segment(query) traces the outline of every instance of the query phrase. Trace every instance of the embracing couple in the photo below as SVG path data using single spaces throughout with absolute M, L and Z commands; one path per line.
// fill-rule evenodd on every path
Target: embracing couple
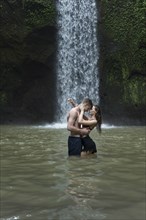
M 68 114 L 67 119 L 67 128 L 70 132 L 70 134 L 68 138 L 68 155 L 71 156 L 85 156 L 87 155 L 96 153 L 97 151 L 95 143 L 90 137 L 89 135 L 92 129 L 96 127 L 99 131 L 100 134 L 101 132 L 101 122 L 102 124 L 101 112 L 100 107 L 97 105 L 93 105 L 91 100 L 89 98 L 85 98 L 78 106 L 72 99 L 68 99 L 68 102 L 72 104 L 74 106 L 73 107 Z M 84 113 L 90 111 L 90 117 L 85 116 Z

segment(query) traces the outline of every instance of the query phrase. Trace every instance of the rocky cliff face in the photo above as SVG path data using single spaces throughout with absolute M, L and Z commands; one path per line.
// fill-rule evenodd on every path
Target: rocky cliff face
M 7 66 L 10 70 L 9 76 L 11 79 L 8 85 L 5 81 L 5 84 L 8 88 L 4 90 L 7 95 L 1 104 L 1 108 L 2 114 L 1 121 L 9 123 L 29 123 L 52 122 L 54 119 L 54 111 L 56 98 L 55 87 L 56 83 L 55 66 L 55 41 L 56 31 L 55 27 L 47 26 L 37 29 L 35 29 L 26 36 L 22 42 L 25 46 L 23 51 L 20 51 L 20 55 L 26 53 L 21 62 L 13 62 L 13 64 L 7 63 L 3 68 Z M 7 79 L 8 76 L 4 76 Z M 8 69 L 7 72 L 8 75 Z
M 144 92 L 146 88 L 146 68 L 145 63 L 146 51 L 144 33 L 146 31 L 144 27 L 144 15 L 143 4 L 145 3 L 139 2 L 134 2 L 130 1 L 126 2 L 120 1 L 106 1 L 102 0 L 98 2 L 100 10 L 99 15 L 99 25 L 98 32 L 99 30 L 100 52 L 99 68 L 100 74 L 100 97 L 101 99 L 100 103 L 102 107 L 104 118 L 107 122 L 118 124 L 145 124 L 146 100 L 146 96 Z
M 1 123 L 31 123 L 52 122 L 54 119 L 54 111 L 56 99 L 55 89 L 56 83 L 55 66 L 56 40 L 55 15 L 55 11 L 53 1 L 48 1 L 47 3 L 43 0 L 39 2 L 37 1 L 10 1 L 4 0 L 1 4 L 2 11 L 1 30 L 1 63 L 0 67 L 1 71 L 1 84 L 0 99 Z
M 57 30 L 55 26 L 56 15 L 54 6 L 51 0 L 46 3 L 44 0 L 38 2 L 34 0 L 27 1 L 23 6 L 19 1 L 10 1 L 4 0 L 1 5 L 3 13 L 2 12 L 1 51 L 1 82 L 0 99 L 1 123 L 20 123 L 24 124 L 28 123 L 33 124 L 50 122 L 54 122 L 54 117 L 56 98 L 56 72 L 55 70 L 57 45 L 56 42 L 56 36 Z M 100 58 L 98 63 L 100 74 L 100 104 L 102 108 L 104 122 L 108 122 L 114 124 L 145 124 L 146 96 L 145 92 L 146 88 L 146 68 L 145 64 L 146 50 L 143 3 L 142 1 L 127 1 L 117 0 L 109 1 L 101 0 L 97 2 L 99 9 L 99 18 L 98 29 L 100 49 Z

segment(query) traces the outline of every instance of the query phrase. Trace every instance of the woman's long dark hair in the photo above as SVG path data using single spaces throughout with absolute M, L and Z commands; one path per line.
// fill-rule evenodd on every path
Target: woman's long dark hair
M 101 107 L 100 109 L 99 105 L 94 105 L 96 113 L 95 116 L 98 123 L 97 124 L 96 128 L 98 131 L 100 135 L 102 131 L 101 128 L 102 120 Z

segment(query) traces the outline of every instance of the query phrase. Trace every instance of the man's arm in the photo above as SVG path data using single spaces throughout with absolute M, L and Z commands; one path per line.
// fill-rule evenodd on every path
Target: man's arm
M 67 101 L 74 107 L 78 106 L 77 102 L 76 104 L 75 102 L 72 98 L 68 98 L 68 100 Z

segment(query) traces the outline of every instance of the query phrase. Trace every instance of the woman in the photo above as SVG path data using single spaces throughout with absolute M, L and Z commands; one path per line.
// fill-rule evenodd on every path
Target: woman
M 101 110 L 99 106 L 97 105 L 93 105 L 92 110 L 90 110 L 90 117 L 85 116 L 84 114 L 84 110 L 85 109 L 81 108 L 81 111 L 79 115 L 78 123 L 79 123 L 81 127 L 89 127 L 91 131 L 92 130 L 96 127 L 100 134 L 101 134 L 101 127 L 102 121 Z M 80 137 L 82 138 L 82 143 L 83 147 L 82 151 L 81 156 L 91 154 L 93 154 L 97 152 L 96 146 L 95 142 L 91 139 L 89 135 L 88 135 Z M 74 106 L 78 106 L 77 105 L 73 100 L 74 99 L 68 99 L 68 102 Z

